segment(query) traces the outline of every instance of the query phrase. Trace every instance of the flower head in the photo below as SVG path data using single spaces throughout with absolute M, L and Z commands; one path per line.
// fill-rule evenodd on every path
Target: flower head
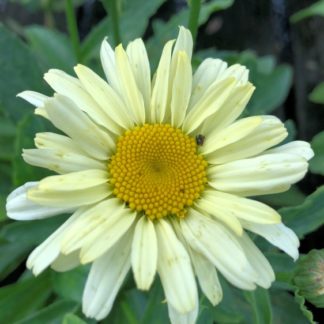
M 190 32 L 181 26 L 178 38 L 166 43 L 156 72 L 152 78 L 145 46 L 140 38 L 128 44 L 126 52 L 120 44 L 114 51 L 106 40 L 101 45 L 101 60 L 108 82 L 83 65 L 75 66 L 76 78 L 57 70 L 50 70 L 44 78 L 56 93 L 51 98 L 28 90 L 18 95 L 37 107 L 35 113 L 46 118 L 65 135 L 47 132 L 36 134 L 35 143 L 37 148 L 24 150 L 23 157 L 27 163 L 52 170 L 60 174 L 47 177 L 41 181 L 27 183 L 10 194 L 7 203 L 8 217 L 19 220 L 39 219 L 67 212 L 72 214 L 64 224 L 30 254 L 26 265 L 37 275 L 49 266 L 58 271 L 66 271 L 80 264 L 92 263 L 83 298 L 83 310 L 86 315 L 99 320 L 107 316 L 126 275 L 132 269 L 137 287 L 144 290 L 149 289 L 157 272 L 160 277 L 167 301 L 171 322 L 194 322 L 198 312 L 197 280 L 203 292 L 214 306 L 221 301 L 222 295 L 217 273 L 219 272 L 236 287 L 251 290 L 259 286 L 268 288 L 274 279 L 274 273 L 269 263 L 245 231 L 257 233 L 296 259 L 298 255 L 298 240 L 295 234 L 281 222 L 280 214 L 266 205 L 246 197 L 282 192 L 301 179 L 307 171 L 307 160 L 312 157 L 312 151 L 307 143 L 298 141 L 276 147 L 288 135 L 283 123 L 275 116 L 258 116 L 238 119 L 255 89 L 248 79 L 248 69 L 238 64 L 228 67 L 226 63 L 218 59 L 205 59 L 193 75 L 191 66 L 192 40 Z

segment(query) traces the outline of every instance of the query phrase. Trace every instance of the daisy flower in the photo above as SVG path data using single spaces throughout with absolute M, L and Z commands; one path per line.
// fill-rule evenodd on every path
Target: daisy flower
M 246 232 L 256 233 L 294 258 L 298 257 L 298 237 L 282 223 L 280 215 L 272 208 L 248 197 L 282 192 L 304 177 L 308 167 L 307 160 L 314 155 L 308 143 L 299 141 L 277 146 L 288 135 L 284 124 L 275 116 L 256 116 L 239 119 L 255 88 L 248 80 L 248 70 L 243 66 L 236 64 L 229 67 L 221 60 L 208 58 L 192 73 L 191 61 L 193 42 L 189 31 L 181 26 L 177 39 L 168 41 L 165 45 L 155 74 L 151 77 L 150 65 L 143 41 L 137 38 L 127 46 L 126 50 L 120 45 L 113 49 L 105 39 L 102 44 L 100 55 L 107 82 L 84 65 L 75 66 L 76 77 L 70 76 L 59 70 L 51 70 L 43 77 L 56 93 L 51 98 L 28 90 L 18 95 L 37 107 L 34 113 L 48 119 L 62 134 L 48 132 L 36 134 L 35 141 L 36 148 L 23 150 L 23 158 L 29 164 L 51 170 L 59 174 L 46 177 L 38 182 L 29 182 L 13 191 L 7 198 L 7 211 L 10 218 L 20 220 L 42 219 L 64 213 L 72 213 L 68 220 L 32 252 L 26 264 L 36 276 L 49 267 L 57 271 L 67 271 L 81 264 L 92 263 L 83 296 L 83 311 L 86 316 L 100 320 L 107 316 L 128 272 L 132 270 L 138 289 L 148 291 L 157 273 L 161 281 L 168 306 L 171 323 L 194 323 L 198 313 L 197 283 L 213 306 L 222 300 L 222 290 L 218 277 L 218 271 L 233 285 L 241 289 L 252 290 L 258 286 L 269 288 L 274 278 L 274 273 L 269 263 Z

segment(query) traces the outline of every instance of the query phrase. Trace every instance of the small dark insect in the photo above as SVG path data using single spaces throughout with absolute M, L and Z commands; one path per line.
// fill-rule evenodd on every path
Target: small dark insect
M 203 146 L 203 145 L 205 141 L 205 136 L 201 134 L 197 134 L 195 140 L 196 138 L 196 144 L 199 146 Z

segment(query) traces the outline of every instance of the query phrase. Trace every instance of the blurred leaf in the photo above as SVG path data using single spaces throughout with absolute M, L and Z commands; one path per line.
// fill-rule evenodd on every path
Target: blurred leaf
M 324 82 L 323 82 L 319 84 L 312 90 L 312 91 L 309 95 L 309 100 L 315 103 L 322 104 L 324 104 Z
M 266 195 L 264 195 L 256 197 L 257 199 L 258 200 L 277 208 L 282 207 L 286 207 L 295 206 L 301 204 L 302 204 L 306 197 L 298 188 L 297 186 L 292 186 L 288 191 L 281 193 Z
M 316 2 L 309 6 L 304 9 L 297 12 L 290 17 L 290 21 L 293 23 L 299 22 L 300 21 L 306 18 L 316 15 L 324 16 L 324 1 L 322 0 L 317 2 Z
M 321 132 L 314 136 L 311 142 L 311 146 L 313 149 L 315 154 L 313 158 L 311 159 L 309 163 L 311 172 L 317 174 L 319 174 L 324 175 L 324 131 Z
M 288 135 L 280 145 L 291 142 L 291 141 L 295 140 L 297 132 L 296 127 L 296 126 L 293 120 L 289 119 L 284 122 L 284 124 L 288 132 Z
M 69 314 L 67 314 L 64 316 L 62 324 L 88 324 L 80 318 L 78 316 L 71 313 Z
M 28 47 L 23 43 L 19 39 L 0 24 L 0 64 L 1 68 L 0 89 L 0 107 L 3 107 L 5 116 L 9 116 L 13 121 L 17 121 L 24 115 L 29 112 L 24 101 L 15 97 L 20 91 L 31 89 L 35 91 L 43 92 L 42 72 L 38 64 L 37 60 L 33 55 Z
M 20 242 L 21 245 L 26 245 L 30 247 L 35 246 L 39 244 L 44 240 L 62 224 L 66 219 L 66 215 L 61 215 L 39 220 L 15 222 L 10 223 L 2 227 L 0 231 L 0 237 L 10 242 Z
M 12 173 L 14 186 L 19 186 L 29 181 L 35 181 L 40 179 L 50 174 L 51 173 L 47 169 L 37 168 L 26 163 L 23 159 L 21 155 L 24 148 L 34 148 L 34 137 L 37 132 L 41 132 L 46 130 L 47 128 L 45 125 L 44 119 L 39 117 L 32 114 L 28 114 L 18 123 L 17 128 L 17 135 L 15 143 L 15 155 L 13 163 L 13 169 Z
M 56 1 L 50 0 L 41 0 L 43 1 L 37 0 L 9 0 L 10 2 L 17 3 L 21 4 L 25 8 L 31 11 L 43 10 L 58 11 L 64 11 L 64 4 L 65 0 L 54 0 Z M 80 5 L 85 1 L 83 0 L 72 0 L 73 5 L 76 7 Z
M 278 324 L 276 323 L 293 324 L 308 324 L 309 322 L 303 315 L 297 303 L 295 302 L 294 297 L 286 292 L 273 290 L 271 297 L 271 301 L 273 309 L 273 323 Z
M 269 261 L 276 275 L 276 280 L 274 284 L 277 288 L 293 290 L 294 289 L 292 281 L 296 264 L 291 257 L 284 253 L 278 251 L 272 252 L 266 252 L 265 255 Z
M 272 312 L 271 303 L 268 291 L 266 289 L 258 287 L 256 290 L 252 291 L 245 291 L 244 294 L 246 298 L 250 304 L 252 308 L 254 317 L 254 324 L 272 323 Z
M 55 217 L 42 220 L 21 222 L 14 222 L 3 226 L 0 231 L 0 254 L 0 280 L 4 278 L 19 266 L 26 258 L 33 247 L 39 244 L 45 239 L 61 225 L 65 218 L 64 216 L 57 216 Z
M 26 258 L 29 252 L 31 247 L 27 245 L 22 244 L 19 240 L 15 242 L 0 242 L 0 280 L 4 279 L 9 274 L 19 266 Z
M 27 279 L 23 281 L 0 288 L 0 305 L 1 323 L 13 323 L 22 319 L 41 307 L 42 307 L 49 296 L 51 291 L 51 287 L 48 274 L 46 273 L 36 278 Z
M 16 323 L 19 324 L 45 324 L 43 323 L 50 324 L 61 324 L 67 313 L 77 310 L 78 306 L 75 302 L 60 300 L 34 313 L 30 316 Z M 69 322 L 72 323 L 79 323 L 77 322 Z
M 13 142 L 14 144 L 14 138 L 16 134 L 16 129 L 14 125 L 10 119 L 5 117 L 0 117 L 0 148 L 1 146 L 0 155 L 0 160 L 5 161 L 11 161 L 14 155 L 13 153 L 14 151 Z
M 251 73 L 251 82 L 257 87 L 247 107 L 247 109 L 250 115 L 260 115 L 267 114 L 273 111 L 274 109 L 279 107 L 285 100 L 289 92 L 292 82 L 292 70 L 290 66 L 283 64 L 276 67 L 272 72 L 268 74 L 256 73 Z
M 85 266 L 81 266 L 77 268 L 66 272 L 53 272 L 52 277 L 54 290 L 57 294 L 59 296 L 64 299 L 73 301 L 81 304 L 82 296 L 85 284 L 89 271 L 89 267 Z
M 303 238 L 307 234 L 315 230 L 324 224 L 324 186 L 321 186 L 314 192 L 306 198 L 304 202 L 300 205 L 293 207 L 288 207 L 279 209 L 279 212 L 282 217 L 285 224 L 291 228 L 295 231 L 299 238 Z
M 126 44 L 130 41 L 143 35 L 148 25 L 149 19 L 166 0 L 134 0 L 130 1 L 126 1 L 123 5 L 119 20 L 120 18 L 120 33 L 122 36 L 123 43 Z M 112 42 L 112 36 L 110 24 L 111 24 L 111 20 L 109 16 L 102 20 L 99 24 L 96 25 L 86 37 L 82 44 L 81 53 L 83 60 L 88 60 L 93 56 L 97 57 L 99 52 L 99 47 L 105 36 L 109 36 L 109 42 Z
M 30 26 L 25 29 L 25 35 L 30 46 L 33 51 L 37 56 L 44 66 L 46 70 L 50 68 L 55 68 L 64 70 L 66 72 L 73 72 L 73 66 L 77 63 L 74 57 L 71 44 L 67 36 L 64 34 L 56 30 L 51 30 L 44 27 L 38 26 L 34 26 Z

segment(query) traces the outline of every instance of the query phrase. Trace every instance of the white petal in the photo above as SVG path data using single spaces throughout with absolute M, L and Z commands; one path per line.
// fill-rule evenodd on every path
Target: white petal
M 104 183 L 92 187 L 88 187 L 84 189 L 74 190 L 69 191 L 63 190 L 58 187 L 54 190 L 55 189 L 42 189 L 36 186 L 28 190 L 27 194 L 27 198 L 32 201 L 44 206 L 48 206 L 52 207 L 61 206 L 61 208 L 69 209 L 92 204 L 102 200 L 107 197 L 112 193 L 112 188 L 108 183 Z
M 258 127 L 262 122 L 262 117 L 257 116 L 250 117 L 244 118 L 219 131 L 218 129 L 208 134 L 202 147 L 201 148 L 201 152 L 204 154 L 212 153 L 216 150 L 238 141 L 239 140 L 245 137 Z
M 44 95 L 40 93 L 32 91 L 24 91 L 16 95 L 30 103 L 36 107 L 43 107 L 46 100 L 48 100 L 50 97 Z
M 99 160 L 107 160 L 115 148 L 115 143 L 108 134 L 104 132 L 95 124 L 82 112 L 78 108 L 70 99 L 61 95 L 56 95 L 54 98 L 46 102 L 45 108 L 53 125 L 68 135 L 88 154 Z
M 282 192 L 288 190 L 291 185 L 302 179 L 307 171 L 308 165 L 304 158 L 294 155 L 283 153 L 275 153 L 269 151 L 269 154 L 259 156 L 253 158 L 235 161 L 220 165 L 215 166 L 208 169 L 208 174 L 209 184 L 213 187 L 218 190 L 243 196 L 252 196 L 275 193 Z
M 181 126 L 185 117 L 186 112 L 190 98 L 192 85 L 192 75 L 191 64 L 187 55 L 185 51 L 178 51 L 176 56 L 175 75 L 172 84 L 171 114 L 171 125 L 177 128 Z
M 297 260 L 299 253 L 298 251 L 299 243 L 298 237 L 296 235 L 292 230 L 281 223 L 279 224 L 259 224 L 245 220 L 241 220 L 242 226 L 248 230 L 257 234 L 263 237 L 267 240 L 273 245 L 277 247 L 282 250 L 289 255 L 295 260 Z
M 127 230 L 131 227 L 135 220 L 136 214 L 127 208 L 124 208 L 119 199 L 108 199 L 96 205 L 85 212 L 79 220 L 68 230 L 62 243 L 62 251 L 65 255 L 81 248 L 80 256 L 81 263 L 88 263 L 99 257 L 112 247 Z
M 164 47 L 156 73 L 156 76 L 152 92 L 151 105 L 151 118 L 152 122 L 161 123 L 168 114 L 167 110 L 170 109 L 169 106 L 171 100 L 169 91 L 170 85 L 169 86 L 170 78 L 170 73 L 171 55 L 172 47 L 175 41 L 168 41 Z
M 62 150 L 52 149 L 24 149 L 22 156 L 25 162 L 29 163 L 31 165 L 49 169 L 61 174 L 85 170 L 90 169 L 95 169 L 106 170 L 107 167 L 106 164 L 86 156 L 82 154 L 78 154 L 71 152 L 62 152 Z
M 106 116 L 100 107 L 96 103 L 83 87 L 81 82 L 76 78 L 69 75 L 62 71 L 54 69 L 52 69 L 43 76 L 46 81 L 57 93 L 67 97 L 74 102 L 77 107 L 85 112 L 98 124 L 106 128 L 112 126 L 107 120 Z
M 185 119 L 183 127 L 184 130 L 189 133 L 193 131 L 201 125 L 204 121 L 218 110 L 228 99 L 231 92 L 236 83 L 236 78 L 230 78 L 220 81 L 216 81 L 211 85 L 200 99 L 192 109 L 188 113 Z
M 192 91 L 192 95 L 190 100 L 189 109 L 191 109 L 197 102 L 208 88 L 222 73 L 227 67 L 227 63 L 219 59 L 215 59 L 207 58 L 199 65 L 193 77 Z
M 235 86 L 230 95 L 220 108 L 207 119 L 204 122 L 197 130 L 197 132 L 201 133 L 208 137 L 211 132 L 215 132 L 221 130 L 229 125 L 239 117 L 245 108 L 253 93 L 255 88 L 250 82 L 242 86 Z
M 236 196 L 226 193 L 221 192 L 214 190 L 205 190 L 202 198 L 197 202 L 197 206 L 203 210 L 211 214 L 216 216 L 218 213 L 222 213 L 228 217 L 235 217 L 238 219 L 243 219 L 263 224 L 270 224 L 279 223 L 281 219 L 280 215 L 273 209 L 265 204 L 254 200 Z
M 38 189 L 46 191 L 71 191 L 85 189 L 97 186 L 108 182 L 108 175 L 106 171 L 102 170 L 85 170 L 71 173 L 64 175 L 59 175 L 49 176 L 41 180 L 38 185 Z
M 149 289 L 153 281 L 156 272 L 158 252 L 157 247 L 157 240 L 154 226 L 152 221 L 143 216 L 137 223 L 135 229 L 132 247 L 131 259 L 132 267 L 136 283 L 138 289 L 147 290 Z
M 40 149 L 54 149 L 63 153 L 67 153 L 69 152 L 79 154 L 85 154 L 79 146 L 70 138 L 66 136 L 54 133 L 48 132 L 44 132 L 42 133 L 38 133 L 36 134 L 34 142 L 35 142 L 35 146 Z
M 234 64 L 226 69 L 220 76 L 221 80 L 223 78 L 233 77 L 233 76 L 239 81 L 239 85 L 245 85 L 248 81 L 249 74 L 249 70 L 244 66 L 239 64 Z
M 81 210 L 78 210 L 62 225 L 53 233 L 40 245 L 35 249 L 32 252 L 28 258 L 27 263 L 27 267 L 33 271 L 34 275 L 38 275 L 43 271 L 59 256 L 60 252 L 60 244 L 64 234 L 66 230 L 79 217 L 82 212 Z
M 103 121 L 106 127 L 107 128 L 115 133 L 120 135 L 123 131 L 123 128 L 126 129 L 132 128 L 134 124 L 129 114 L 128 110 L 118 95 L 108 83 L 102 79 L 95 73 L 90 69 L 85 66 L 78 64 L 74 69 L 80 80 L 85 88 L 96 102 L 102 110 L 103 114 Z
M 192 36 L 190 31 L 182 26 L 180 26 L 178 35 L 173 52 L 175 56 L 176 55 L 178 51 L 185 51 L 189 59 L 190 61 L 191 59 L 193 48 L 193 41 Z
M 171 226 L 161 218 L 155 225 L 157 236 L 159 254 L 157 268 L 166 297 L 168 303 L 180 313 L 187 313 L 195 309 L 197 302 L 197 289 L 195 280 L 188 254 L 183 246 L 177 238 Z
M 134 113 L 136 120 L 137 124 L 145 124 L 145 110 L 143 97 L 138 87 L 129 61 L 126 53 L 121 45 L 116 47 L 115 52 L 116 65 L 118 76 L 119 76 L 120 86 L 124 101 L 130 110 Z
M 196 306 L 192 311 L 184 314 L 179 312 L 169 304 L 168 305 L 168 312 L 171 323 L 172 324 L 195 324 L 198 316 L 199 306 L 199 304 L 197 300 Z
M 309 143 L 308 143 L 304 141 L 293 141 L 288 143 L 266 151 L 265 150 L 264 154 L 281 153 L 284 153 L 296 155 L 303 158 L 308 161 L 309 160 L 314 156 L 314 153 Z
M 187 217 L 182 221 L 180 223 L 183 235 L 192 248 L 203 255 L 222 273 L 225 278 L 238 288 L 250 290 L 256 287 L 255 282 L 256 274 L 247 259 L 235 235 L 224 226 L 217 222 L 203 215 L 192 209 L 191 209 Z
M 121 286 L 130 268 L 130 254 L 132 237 L 132 233 L 126 233 L 116 244 L 113 248 L 96 260 L 94 262 L 92 266 L 85 286 L 82 303 L 82 309 L 85 315 L 90 318 L 94 318 L 99 321 L 108 315 L 113 305 L 114 301 Z
M 261 124 L 246 136 L 238 141 L 216 150 L 212 153 L 208 154 L 206 158 L 210 164 L 221 164 L 232 161 L 249 157 L 254 156 L 279 143 L 288 135 L 287 131 L 283 123 L 277 118 L 273 116 L 262 116 L 263 120 Z
M 245 232 L 238 240 L 242 247 L 246 256 L 253 268 L 257 274 L 256 283 L 263 288 L 268 289 L 271 285 L 271 284 L 275 279 L 275 275 L 273 269 L 268 261 L 262 253 L 248 236 Z
M 102 43 L 100 53 L 101 62 L 107 79 L 109 83 L 114 89 L 117 93 L 121 94 L 120 85 L 116 68 L 115 55 L 114 51 L 108 42 L 106 38 Z
M 79 251 L 76 251 L 72 253 L 67 255 L 65 255 L 60 253 L 58 256 L 51 265 L 52 269 L 58 272 L 63 272 L 71 270 L 80 265 Z
M 139 38 L 129 43 L 126 50 L 133 73 L 138 87 L 143 97 L 146 111 L 146 116 L 149 116 L 150 112 L 151 86 L 151 77 L 150 66 L 149 62 L 148 57 L 144 43 L 142 39 Z
M 206 296 L 213 306 L 217 305 L 222 299 L 223 295 L 222 289 L 220 284 L 215 266 L 201 254 L 191 249 L 191 253 L 190 253 L 195 272 L 199 282 L 202 291 Z
M 26 220 L 41 219 L 73 211 L 70 207 L 58 207 L 56 206 L 50 207 L 39 205 L 35 203 L 27 198 L 27 191 L 38 186 L 39 182 L 27 182 L 27 183 L 19 187 L 12 192 L 10 194 L 7 198 L 6 208 L 8 217 L 12 219 L 19 220 Z

